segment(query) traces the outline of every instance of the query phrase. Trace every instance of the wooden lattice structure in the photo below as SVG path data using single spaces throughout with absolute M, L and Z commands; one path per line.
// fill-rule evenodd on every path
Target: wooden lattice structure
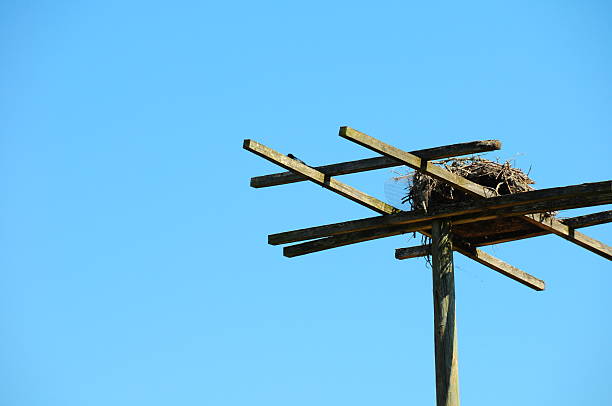
M 316 167 L 310 167 L 294 157 L 283 155 L 253 140 L 245 140 L 242 147 L 290 171 L 251 178 L 251 186 L 257 188 L 286 184 L 308 180 L 377 212 L 377 216 L 268 235 L 268 242 L 273 245 L 303 242 L 284 247 L 283 252 L 288 258 L 370 240 L 412 232 L 418 232 L 431 238 L 431 244 L 397 249 L 394 257 L 402 259 L 431 255 L 432 263 L 434 307 L 434 331 L 437 405 L 446 406 L 459 405 L 457 351 L 457 332 L 455 328 L 455 301 L 453 251 L 458 252 L 504 275 L 537 291 L 545 289 L 545 282 L 483 251 L 477 247 L 549 234 L 555 234 L 612 261 L 612 247 L 576 231 L 577 228 L 606 223 L 612 221 L 612 210 L 561 220 L 546 214 L 558 210 L 587 207 L 612 203 L 612 181 L 607 181 L 546 189 L 496 196 L 489 189 L 433 164 L 433 160 L 501 149 L 501 142 L 494 140 L 478 141 L 407 152 L 394 147 L 349 127 L 341 127 L 339 135 L 381 155 L 377 157 Z M 424 211 L 402 211 L 337 180 L 333 176 L 391 167 L 405 165 L 479 199 L 439 204 Z M 484 231 L 476 235 L 462 235 L 461 226 L 471 224 Z M 489 225 L 504 220 L 513 226 L 503 230 Z

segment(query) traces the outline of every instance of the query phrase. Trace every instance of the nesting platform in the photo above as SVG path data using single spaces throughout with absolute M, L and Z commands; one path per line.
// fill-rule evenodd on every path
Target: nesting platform
M 520 169 L 512 167 L 510 160 L 502 163 L 492 161 L 476 156 L 464 158 L 453 158 L 433 162 L 449 171 L 486 188 L 492 196 L 498 196 L 525 192 L 535 190 L 532 186 L 535 182 Z M 440 181 L 419 171 L 415 171 L 403 177 L 408 180 L 407 193 L 402 202 L 410 204 L 413 211 L 420 211 L 427 213 L 437 206 L 455 202 L 475 201 L 479 198 L 461 191 L 446 182 Z M 499 243 L 509 238 L 513 239 L 517 236 L 534 234 L 540 232 L 540 228 L 517 217 L 506 217 L 498 219 L 479 221 L 466 224 L 461 224 L 453 226 L 453 233 L 472 245 L 477 246 Z M 542 214 L 543 218 L 553 217 L 555 213 L 551 212 Z

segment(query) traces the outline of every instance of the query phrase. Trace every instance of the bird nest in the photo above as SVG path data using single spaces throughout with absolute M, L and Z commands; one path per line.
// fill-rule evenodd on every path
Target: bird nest
M 534 189 L 531 185 L 535 183 L 531 178 L 520 169 L 512 167 L 509 161 L 502 163 L 490 161 L 477 156 L 475 157 L 446 159 L 434 162 L 449 171 L 489 189 L 493 195 L 504 195 L 529 191 Z M 403 199 L 402 203 L 409 203 L 413 210 L 427 212 L 438 205 L 454 202 L 476 200 L 480 198 L 458 190 L 445 182 L 433 178 L 420 172 L 416 171 L 408 176 L 408 182 L 407 193 Z M 467 241 L 479 245 L 483 241 L 492 240 L 503 234 L 527 232 L 532 231 L 534 226 L 526 222 L 519 217 L 506 217 L 498 219 L 481 221 L 453 226 L 453 233 L 462 237 Z M 555 213 L 547 213 L 546 216 L 551 216 Z

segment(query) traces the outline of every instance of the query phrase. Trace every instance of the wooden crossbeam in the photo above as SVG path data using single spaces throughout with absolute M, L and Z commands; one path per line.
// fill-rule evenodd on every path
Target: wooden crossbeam
M 483 237 L 471 239 L 472 246 L 485 246 L 508 242 L 550 234 L 550 232 L 539 228 L 537 230 L 531 231 L 517 231 L 499 234 L 494 237 Z M 612 211 L 605 211 L 596 213 L 564 219 L 560 219 L 559 221 L 571 228 L 581 228 L 595 225 L 608 223 L 612 221 Z
M 378 140 L 366 134 L 360 132 L 349 127 L 340 127 L 339 135 L 342 137 L 381 154 L 397 160 L 410 167 L 432 177 L 447 183 L 460 190 L 471 194 L 483 197 L 492 197 L 495 195 L 492 190 L 448 171 L 443 168 L 423 159 Z
M 269 244 L 276 245 L 371 229 L 403 224 L 415 223 L 440 218 L 451 218 L 456 225 L 458 220 L 465 222 L 475 222 L 500 217 L 545 212 L 612 203 L 612 181 L 600 182 L 544 189 L 508 195 L 498 196 L 482 200 L 457 202 L 432 207 L 427 214 L 420 211 L 401 212 L 396 214 L 372 217 L 273 234 L 268 236 Z
M 552 207 L 569 209 L 585 205 L 592 206 L 598 204 L 607 204 L 612 202 L 612 193 L 606 192 L 604 197 L 598 196 L 577 200 L 573 198 L 527 204 L 454 216 L 452 212 L 450 214 L 433 216 L 410 212 L 404 213 L 414 215 L 409 221 L 404 216 L 401 223 L 387 222 L 388 216 L 368 218 L 346 223 L 355 228 L 355 224 L 367 224 L 371 225 L 375 222 L 381 225 L 377 227 L 371 227 L 354 231 L 341 233 L 290 246 L 284 248 L 284 256 L 291 257 L 304 255 L 348 245 L 413 232 L 427 232 L 431 227 L 431 221 L 437 219 L 451 220 L 456 225 L 471 223 L 480 221 L 527 214 L 537 212 L 550 212 Z
M 339 247 L 392 236 L 413 232 L 425 232 L 431 228 L 431 220 L 415 223 L 398 225 L 359 231 L 331 236 L 310 241 L 303 243 L 287 246 L 283 248 L 283 255 L 290 258 L 322 251 Z
M 579 228 L 597 225 L 604 224 L 612 221 L 612 209 L 607 211 L 600 212 L 559 220 L 564 224 L 572 228 Z
M 392 214 L 400 210 L 338 181 L 312 168 L 273 150 L 255 141 L 246 139 L 243 144 L 243 148 L 285 168 L 301 174 L 305 176 L 310 180 L 334 192 L 347 197 L 356 202 L 372 209 L 378 212 L 382 211 L 386 214 Z M 486 260 L 482 259 L 486 253 L 483 252 L 480 263 L 497 271 L 504 262 L 500 260 L 494 261 L 488 264 Z M 457 245 L 462 243 L 461 239 L 455 238 Z M 425 235 L 430 236 L 429 232 L 419 231 Z M 350 197 L 345 195 L 350 192 Z M 478 250 L 475 252 L 479 253 L 482 251 Z
M 399 248 L 395 250 L 395 259 L 402 260 L 414 258 L 427 256 L 431 254 L 431 244 L 420 245 L 416 246 Z
M 411 153 L 425 160 L 432 160 L 464 155 L 473 154 L 497 150 L 501 149 L 501 142 L 498 140 L 485 140 L 481 141 L 475 141 L 413 151 Z M 313 167 L 317 170 L 329 176 L 336 176 L 361 172 L 365 171 L 381 169 L 405 165 L 394 159 L 385 156 L 357 160 L 321 166 Z M 250 185 L 255 188 L 260 188 L 280 185 L 310 180 L 306 177 L 291 171 L 255 177 L 251 178 Z
M 401 150 L 349 127 L 340 127 L 340 136 L 381 154 L 398 160 L 410 167 L 444 182 L 462 191 L 478 196 L 486 198 L 492 197 L 494 194 L 490 189 L 457 175 L 407 152 Z M 575 231 L 573 232 L 557 220 L 549 218 L 546 222 L 532 215 L 528 215 L 523 218 L 535 225 L 589 250 L 609 260 L 612 259 L 612 248 L 601 242 Z
M 562 219 L 560 221 L 567 226 L 571 228 L 579 228 L 603 224 L 607 223 L 612 221 L 612 211 L 604 211 L 585 215 Z M 427 245 L 422 245 L 395 249 L 395 258 L 401 260 L 425 256 L 430 254 L 431 247 L 428 243 Z M 490 245 L 496 243 L 504 242 L 550 234 L 542 229 L 535 232 L 527 233 L 523 231 L 514 233 L 514 239 L 510 240 L 506 240 L 512 233 L 508 233 L 506 237 L 496 238 L 485 245 Z M 476 246 L 477 244 L 472 243 L 471 246 Z
M 371 209 L 381 214 L 388 214 L 400 211 L 390 205 L 364 193 L 317 170 L 302 163 L 297 160 L 290 158 L 264 145 L 252 140 L 246 139 L 243 144 L 243 148 L 260 156 L 286 169 L 296 172 L 319 185 L 353 201 Z
M 524 217 L 530 222 L 550 232 L 576 244 L 609 260 L 612 260 L 612 248 L 604 243 L 583 234 L 553 218 L 546 218 L 538 214 L 529 214 Z

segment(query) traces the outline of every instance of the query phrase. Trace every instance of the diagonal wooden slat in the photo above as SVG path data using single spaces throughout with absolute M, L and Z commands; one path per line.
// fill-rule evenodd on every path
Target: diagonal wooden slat
M 255 141 L 246 139 L 243 144 L 243 148 L 285 168 L 296 172 L 308 177 L 312 181 L 325 187 L 329 190 L 344 196 L 350 192 L 348 198 L 374 210 L 386 212 L 386 214 L 392 214 L 399 211 L 398 209 L 355 189 L 341 183 L 337 181 L 331 182 L 331 178 L 312 168 L 273 150 Z M 489 266 L 486 261 L 481 258 L 479 262 L 498 272 L 500 267 L 504 269 L 504 261 L 492 262 Z M 421 233 L 430 236 L 427 232 L 421 231 Z M 462 243 L 458 238 L 456 243 Z
M 536 290 L 540 291 L 545 289 L 545 282 L 506 263 L 488 254 L 481 250 L 477 250 L 468 246 L 462 246 L 454 242 L 453 249 L 476 261 L 481 263 L 485 261 L 489 264 L 495 264 L 499 267 L 496 270 L 504 275 Z M 426 256 L 431 254 L 431 244 L 396 249 L 395 255 L 396 259 L 402 260 L 412 258 Z
M 483 140 L 456 144 L 413 151 L 411 153 L 423 159 L 429 160 L 440 159 L 456 156 L 486 152 L 501 149 L 501 142 L 498 140 Z M 394 159 L 385 156 L 357 160 L 321 166 L 313 167 L 317 170 L 324 173 L 329 176 L 336 176 L 405 165 Z M 250 185 L 255 188 L 267 187 L 299 182 L 309 180 L 305 176 L 289 171 L 285 172 L 266 175 L 251 178 Z
M 612 181 L 600 182 L 537 190 L 509 195 L 498 196 L 483 200 L 456 202 L 432 207 L 428 213 L 418 211 L 402 212 L 385 216 L 378 216 L 283 232 L 269 235 L 268 240 L 269 244 L 276 245 L 318 238 L 363 230 L 443 218 L 449 218 L 455 222 L 458 216 L 462 216 L 466 223 L 485 220 L 498 217 L 545 212 L 612 203 Z
M 478 196 L 486 198 L 492 197 L 493 194 L 491 190 L 450 172 L 432 163 L 421 159 L 412 154 L 408 153 L 349 127 L 340 127 L 340 136 L 381 154 L 399 160 L 412 168 L 420 171 L 423 173 L 445 182 L 462 191 Z M 612 259 L 612 248 L 601 242 L 581 234 L 569 232 L 565 226 L 557 220 L 554 219 L 544 222 L 533 216 L 529 217 L 525 216 L 525 220 L 530 222 L 567 240 L 585 248 L 609 260 Z
M 399 149 L 349 127 L 341 127 L 339 134 L 342 137 L 381 154 L 397 160 L 414 169 L 440 180 L 450 184 L 454 187 L 465 192 L 478 196 L 485 197 L 492 197 L 495 195 L 490 189 L 448 171 L 443 168 L 412 154 Z
M 541 228 L 559 236 L 603 257 L 609 260 L 612 260 L 612 247 L 608 246 L 602 242 L 587 236 L 583 234 L 553 218 L 546 218 L 538 214 L 530 214 L 525 216 L 527 220 Z
M 511 265 L 506 263 L 479 249 L 466 245 L 461 244 L 453 240 L 453 248 L 462 254 L 482 264 L 486 264 L 490 268 L 506 276 L 535 290 L 540 291 L 545 289 L 545 282 Z
M 243 144 L 243 148 L 260 156 L 284 168 L 298 173 L 319 185 L 364 206 L 369 208 L 381 214 L 388 214 L 400 211 L 390 205 L 364 193 L 296 160 L 288 157 L 264 145 L 252 140 L 246 139 Z
M 495 237 L 483 237 L 470 240 L 473 246 L 485 246 L 508 242 L 550 234 L 551 233 L 547 231 L 535 226 L 533 231 L 518 231 L 510 232 L 494 236 Z M 580 228 L 612 222 L 612 211 L 605 211 L 564 219 L 560 219 L 559 221 L 571 228 Z

